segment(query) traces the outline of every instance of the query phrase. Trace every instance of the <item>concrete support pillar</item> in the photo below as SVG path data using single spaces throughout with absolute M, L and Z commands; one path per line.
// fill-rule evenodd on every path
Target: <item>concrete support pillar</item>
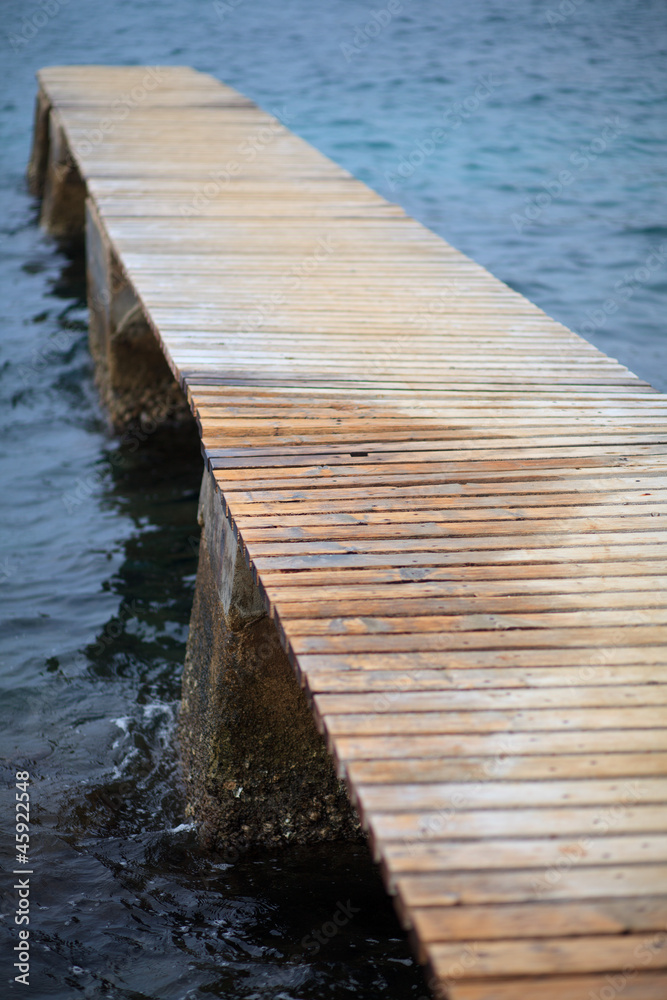
M 114 251 L 79 172 L 58 114 L 41 90 L 37 99 L 34 137 L 28 175 L 31 191 L 42 196 L 41 225 L 58 239 L 81 241 L 85 233 L 90 318 L 90 345 L 96 368 L 96 381 L 115 430 L 121 432 L 137 424 L 152 430 L 164 426 L 183 426 L 194 421 L 184 395 L 173 375 L 140 303 Z
M 85 219 L 88 295 L 90 314 L 90 348 L 95 362 L 97 384 L 115 429 L 121 431 L 138 422 L 153 427 L 183 425 L 193 421 L 187 402 L 168 365 L 155 335 L 147 321 L 142 307 L 112 247 L 92 201 L 87 199 Z
M 211 473 L 205 471 L 200 498 L 201 539 L 197 582 L 184 673 L 180 728 L 181 749 L 189 812 L 199 823 L 203 841 L 208 846 L 233 853 L 247 844 L 273 845 L 361 838 L 358 820 L 314 722 L 303 691 L 299 687 L 272 620 L 266 615 L 263 601 L 225 514 Z
M 44 134 L 37 140 L 37 134 L 29 171 L 29 181 L 37 192 L 42 191 L 41 225 L 52 235 L 61 240 L 81 240 L 84 231 L 86 188 L 70 150 L 58 112 L 51 108 L 48 112 L 48 130 L 47 149 L 44 153 Z M 38 101 L 37 115 L 43 132 L 43 119 L 46 109 L 41 108 Z

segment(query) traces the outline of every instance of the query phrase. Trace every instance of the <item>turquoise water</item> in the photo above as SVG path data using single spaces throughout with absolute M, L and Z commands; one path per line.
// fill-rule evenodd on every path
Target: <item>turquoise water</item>
M 173 737 L 196 560 L 196 498 L 201 470 L 196 441 L 113 439 L 98 406 L 87 349 L 82 261 L 43 236 L 36 225 L 37 207 L 24 189 L 37 67 L 68 62 L 182 63 L 213 73 L 279 115 L 295 130 L 523 293 L 662 389 L 667 388 L 664 306 L 667 277 L 667 220 L 665 211 L 667 6 L 662 2 L 473 2 L 463 5 L 408 0 L 372 5 L 258 0 L 149 3 L 3 0 L 1 33 L 3 88 L 0 114 L 1 288 L 0 396 L 3 419 L 0 566 L 3 618 L 0 628 L 0 758 L 9 791 L 17 765 L 33 773 L 34 951 L 30 990 L 33 997 L 288 999 L 421 996 L 426 992 L 364 849 L 336 848 L 241 857 L 235 864 L 199 853 L 183 817 Z M 348 898 L 360 913 L 317 955 L 302 943 Z M 7 944 L 0 976 L 11 996 L 23 988 L 11 981 L 14 894 L 5 878 L 2 911 Z M 5 798 L 0 819 L 0 861 L 11 870 L 13 798 Z

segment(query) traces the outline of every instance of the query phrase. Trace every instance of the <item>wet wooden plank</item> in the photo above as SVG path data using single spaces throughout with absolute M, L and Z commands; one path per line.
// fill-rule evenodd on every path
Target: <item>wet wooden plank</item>
M 557 968 L 560 974 L 592 972 L 622 971 L 626 967 L 636 969 L 641 960 L 643 968 L 667 969 L 667 935 L 663 934 L 648 938 L 641 935 L 628 934 L 619 938 L 599 937 L 583 937 L 573 940 L 563 939 L 547 942 L 540 939 L 521 941 L 488 941 L 474 949 L 475 960 L 460 978 L 477 978 L 481 976 L 534 975 L 548 974 Z M 460 961 L 461 951 L 459 944 L 452 945 L 436 944 L 430 950 L 431 963 L 446 975 L 448 967 Z
M 505 871 L 457 872 L 400 875 L 397 879 L 398 893 L 411 906 L 427 906 L 456 907 L 470 905 L 529 902 L 537 900 L 576 900 L 655 895 L 656 886 L 664 886 L 667 873 L 667 864 L 646 864 L 587 867 L 583 864 L 575 864 L 557 873 L 560 877 L 550 880 L 546 877 L 549 869 L 513 869 Z M 543 822 L 548 822 L 554 811 L 544 811 Z M 519 974 L 532 971 L 528 967 L 511 971 Z M 607 941 L 610 947 L 620 942 Z M 505 974 L 499 968 L 495 974 Z M 645 822 L 650 823 L 648 815 Z
M 411 783 L 413 787 L 424 783 L 446 781 L 497 782 L 540 779 L 548 781 L 564 778 L 571 780 L 583 778 L 632 778 L 651 775 L 663 775 L 667 761 L 667 754 L 658 750 L 650 749 L 643 752 L 605 751 L 601 753 L 578 752 L 553 754 L 508 755 L 504 752 L 489 758 L 470 754 L 450 756 L 360 759 L 348 759 L 345 763 L 345 770 L 355 788 L 371 784 Z M 435 857 L 441 857 L 444 865 L 443 848 L 439 847 Z
M 401 713 L 496 710 L 505 711 L 536 709 L 543 711 L 608 707 L 655 706 L 667 704 L 667 682 L 657 685 L 652 671 L 646 684 L 635 683 L 631 685 L 613 684 L 590 686 L 583 684 L 558 687 L 559 675 L 554 671 L 551 675 L 551 685 L 505 688 L 490 685 L 485 688 L 474 687 L 474 681 L 468 676 L 468 686 L 450 684 L 449 689 L 443 690 L 443 682 L 436 674 L 428 684 L 423 684 L 423 690 L 411 690 L 411 680 L 408 676 L 406 683 L 385 684 L 374 691 L 360 693 L 350 690 L 335 694 L 316 694 L 315 703 L 321 715 L 386 714 L 399 708 Z M 502 683 L 503 673 L 495 676 L 496 683 Z
M 490 775 L 487 782 L 471 782 L 459 781 L 420 783 L 389 783 L 355 786 L 369 813 L 415 812 L 420 814 L 449 808 L 502 809 L 525 806 L 529 802 L 531 807 L 610 804 L 614 805 L 623 797 L 626 802 L 661 803 L 665 801 L 667 789 L 667 777 L 636 777 L 626 782 L 594 779 L 590 777 L 567 780 L 511 781 Z
M 650 834 L 617 836 L 613 831 L 602 839 L 591 834 L 575 837 L 497 839 L 493 841 L 456 841 L 443 836 L 443 840 L 430 842 L 375 840 L 375 852 L 382 857 L 392 883 L 402 874 L 429 874 L 464 871 L 476 872 L 502 870 L 536 869 L 536 897 L 541 893 L 541 882 L 559 878 L 562 871 L 577 868 L 581 865 L 610 865 L 656 863 L 664 864 L 667 860 L 667 839 L 659 834 Z M 454 916 L 446 917 L 440 907 L 423 910 L 431 919 L 430 939 L 448 940 L 447 927 L 465 928 L 464 937 L 473 934 L 469 914 L 457 907 Z M 506 936 L 507 928 L 502 925 L 504 910 L 500 910 L 500 920 L 492 925 L 490 919 L 487 925 L 489 933 L 495 929 L 495 936 Z M 523 936 L 533 936 L 537 929 L 523 919 Z M 578 927 L 573 923 L 570 933 L 587 933 L 592 927 Z M 547 904 L 539 904 L 536 914 L 548 916 Z M 665 902 L 663 898 L 660 909 L 661 917 L 665 923 Z M 539 927 L 540 934 L 553 933 L 553 928 Z M 624 912 L 614 899 L 617 912 Z M 482 927 L 473 932 L 480 937 Z M 520 913 L 518 906 L 514 912 Z

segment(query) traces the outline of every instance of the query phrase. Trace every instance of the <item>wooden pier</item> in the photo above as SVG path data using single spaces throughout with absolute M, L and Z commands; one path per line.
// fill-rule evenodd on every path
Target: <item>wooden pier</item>
M 428 964 L 441 996 L 464 1000 L 665 1000 L 667 990 L 667 399 L 338 167 L 240 94 L 188 68 L 72 67 L 42 70 L 31 181 L 44 196 L 45 223 L 64 236 L 83 225 L 81 191 L 87 196 L 88 239 L 102 241 L 115 256 L 118 282 L 130 288 L 200 424 L 203 449 L 234 531 L 360 816 L 420 960 Z

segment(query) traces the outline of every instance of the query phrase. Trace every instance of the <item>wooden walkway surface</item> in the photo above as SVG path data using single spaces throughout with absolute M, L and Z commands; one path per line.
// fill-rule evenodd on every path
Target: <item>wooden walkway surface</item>
M 667 530 L 667 399 L 360 183 L 239 94 L 190 68 L 161 68 L 153 90 L 141 86 L 146 68 L 56 67 L 40 72 L 41 88 L 65 134 L 97 212 L 200 423 L 205 455 L 301 682 L 358 808 L 414 946 L 452 1000 L 662 1000 L 667 996 Z M 134 87 L 139 99 L 118 103 Z

